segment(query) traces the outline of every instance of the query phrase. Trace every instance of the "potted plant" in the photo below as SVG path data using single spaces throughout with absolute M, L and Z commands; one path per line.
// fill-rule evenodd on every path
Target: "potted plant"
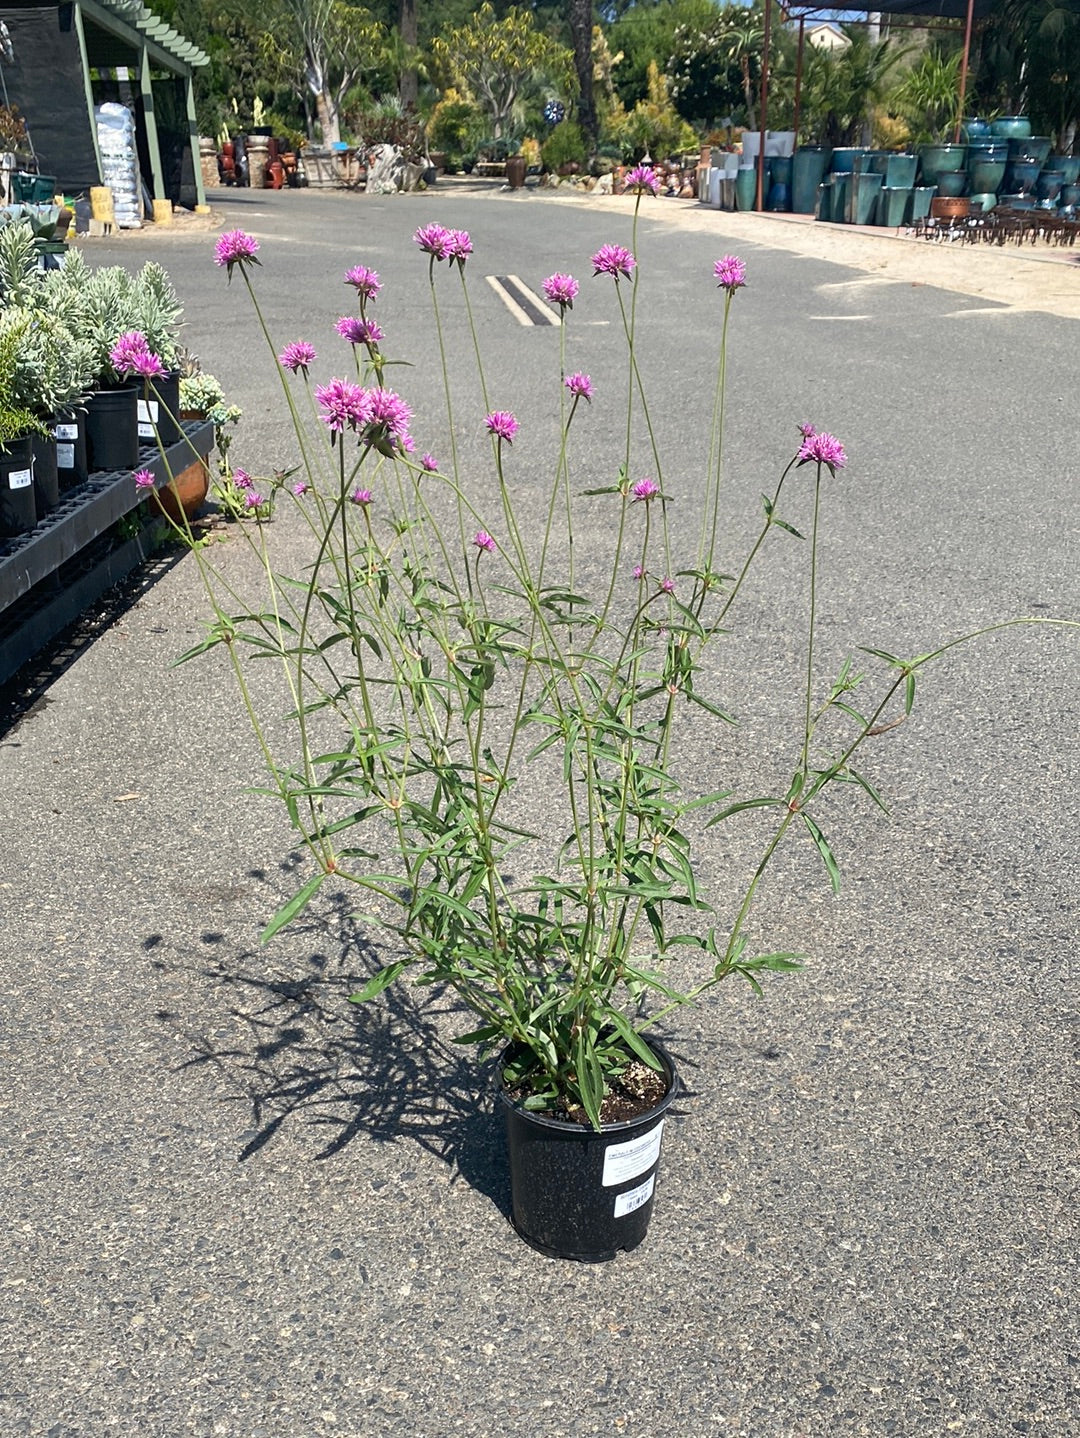
M 861 761 L 877 735 L 912 708 L 919 674 L 968 635 L 909 659 L 877 651 L 873 682 L 848 658 L 834 676 L 822 676 L 815 644 L 821 525 L 847 460 L 840 441 L 801 424 L 789 463 L 763 499 L 761 529 L 743 556 L 729 556 L 721 514 L 727 329 L 747 273 L 737 257 L 717 259 L 711 281 L 721 339 L 711 430 L 699 489 L 701 525 L 689 553 L 675 548 L 659 441 L 634 448 L 634 433 L 656 434 L 636 364 L 637 210 L 629 245 L 603 244 L 590 259 L 594 286 L 611 287 L 625 327 L 630 414 L 616 425 L 587 373 L 567 373 L 564 347 L 550 384 L 558 400 L 558 451 L 535 522 L 523 506 L 519 451 L 530 437 L 511 409 L 508 376 L 468 416 L 454 414 L 449 374 L 457 359 L 445 292 L 434 307 L 450 437 L 472 431 L 489 442 L 486 486 L 475 456 L 425 454 L 407 400 L 388 388 L 390 371 L 373 317 L 381 282 L 365 265 L 348 272 L 360 315 L 342 330 L 357 353 L 316 383 L 316 351 L 307 338 L 289 341 L 274 357 L 284 383 L 311 387 L 311 405 L 296 403 L 298 477 L 276 479 L 272 493 L 312 535 L 304 573 L 291 578 L 266 526 L 244 527 L 262 577 L 257 593 L 238 595 L 235 563 L 219 575 L 205 549 L 197 555 L 215 604 L 206 637 L 184 659 L 218 648 L 236 676 L 270 776 L 263 792 L 280 800 L 311 857 L 306 877 L 265 928 L 267 940 L 305 911 L 325 885 L 351 885 L 368 931 L 380 934 L 381 966 L 353 997 L 366 1004 L 407 973 L 445 990 L 461 1012 L 459 1041 L 498 1058 L 496 1092 L 508 1128 L 515 1226 L 542 1252 L 598 1260 L 641 1242 L 653 1203 L 665 1110 L 678 1088 L 674 1064 L 653 1036 L 659 1026 L 733 976 L 759 987 L 763 974 L 798 968 L 801 956 L 757 943 L 753 905 L 778 850 L 800 837 L 839 884 L 822 798 L 837 790 L 882 803 Z M 715 690 L 712 651 L 732 626 L 763 546 L 777 543 L 806 565 L 809 599 L 802 690 L 783 779 L 745 797 L 700 767 L 703 725 L 722 733 L 730 717 Z M 715 910 L 694 857 L 707 828 L 737 822 L 749 810 L 769 824 L 760 860 L 745 887 Z M 428 223 L 415 233 L 432 292 L 466 283 L 471 236 Z M 571 466 L 579 428 L 599 422 L 620 435 L 608 474 L 585 490 Z M 219 238 L 215 259 L 257 299 L 254 237 L 237 230 Z M 570 326 L 583 305 L 580 282 L 560 270 L 543 282 L 544 295 Z M 583 521 L 609 545 L 584 561 L 572 542 Z M 655 173 L 640 165 L 627 178 L 638 195 L 656 190 Z M 267 657 L 281 665 L 281 693 L 267 690 Z

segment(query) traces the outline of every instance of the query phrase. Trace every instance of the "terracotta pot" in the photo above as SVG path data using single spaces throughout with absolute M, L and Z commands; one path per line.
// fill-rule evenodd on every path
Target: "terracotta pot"
M 189 520 L 193 518 L 205 501 L 209 487 L 209 468 L 204 460 L 196 460 L 177 475 L 169 485 L 158 490 L 151 496 L 152 504 L 176 523 L 182 524 L 181 511 Z

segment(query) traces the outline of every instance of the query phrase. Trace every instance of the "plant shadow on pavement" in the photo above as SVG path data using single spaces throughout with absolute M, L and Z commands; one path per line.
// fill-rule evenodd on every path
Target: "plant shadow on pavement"
M 360 1135 L 385 1143 L 408 1138 L 453 1167 L 470 1186 L 485 1194 L 505 1214 L 509 1213 L 509 1180 L 500 1126 L 483 1094 L 490 1081 L 490 1065 L 478 1065 L 473 1048 L 456 1048 L 440 1031 L 450 1008 L 434 991 L 396 982 L 370 1003 L 352 1004 L 348 998 L 391 958 L 372 943 L 348 908 L 345 894 L 337 894 L 305 911 L 275 942 L 276 955 L 287 941 L 292 956 L 287 969 L 265 949 L 227 952 L 228 938 L 221 932 L 204 932 L 199 954 L 168 958 L 164 935 L 150 935 L 142 942 L 154 968 L 173 977 L 183 971 L 212 1002 L 202 1008 L 200 1029 L 191 1022 L 192 1014 L 159 1009 L 156 1015 L 194 1050 L 181 1068 L 213 1066 L 251 1107 L 253 1121 L 238 1160 L 250 1159 L 289 1124 L 308 1124 L 324 1139 L 314 1157 L 330 1160 Z M 248 878 L 265 881 L 268 875 L 256 869 Z

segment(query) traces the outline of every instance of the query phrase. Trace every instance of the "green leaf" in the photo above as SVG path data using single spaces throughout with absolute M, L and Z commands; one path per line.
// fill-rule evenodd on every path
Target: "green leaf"
M 821 855 L 829 875 L 831 884 L 834 892 L 839 892 L 840 886 L 840 871 L 830 847 L 823 833 L 814 820 L 809 817 L 804 811 L 801 816 Z
M 261 934 L 260 941 L 265 944 L 283 927 L 299 914 L 304 909 L 327 877 L 326 871 L 320 870 L 308 880 L 298 893 L 277 911 Z
M 399 960 L 383 967 L 364 985 L 358 993 L 349 996 L 349 1001 L 355 1003 L 362 1003 L 382 993 L 398 976 L 405 969 L 410 966 L 411 960 Z

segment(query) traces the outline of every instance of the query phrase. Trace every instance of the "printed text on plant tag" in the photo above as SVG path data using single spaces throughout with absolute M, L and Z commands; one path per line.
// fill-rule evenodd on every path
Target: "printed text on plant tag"
M 657 1160 L 660 1150 L 664 1121 L 662 1121 L 646 1134 L 624 1143 L 608 1148 L 605 1154 L 602 1186 L 613 1186 L 629 1180 L 648 1170 Z
M 655 1182 L 655 1174 L 650 1174 L 649 1178 L 638 1187 L 616 1196 L 614 1208 L 614 1217 L 618 1218 L 636 1210 L 648 1202 L 652 1195 Z

